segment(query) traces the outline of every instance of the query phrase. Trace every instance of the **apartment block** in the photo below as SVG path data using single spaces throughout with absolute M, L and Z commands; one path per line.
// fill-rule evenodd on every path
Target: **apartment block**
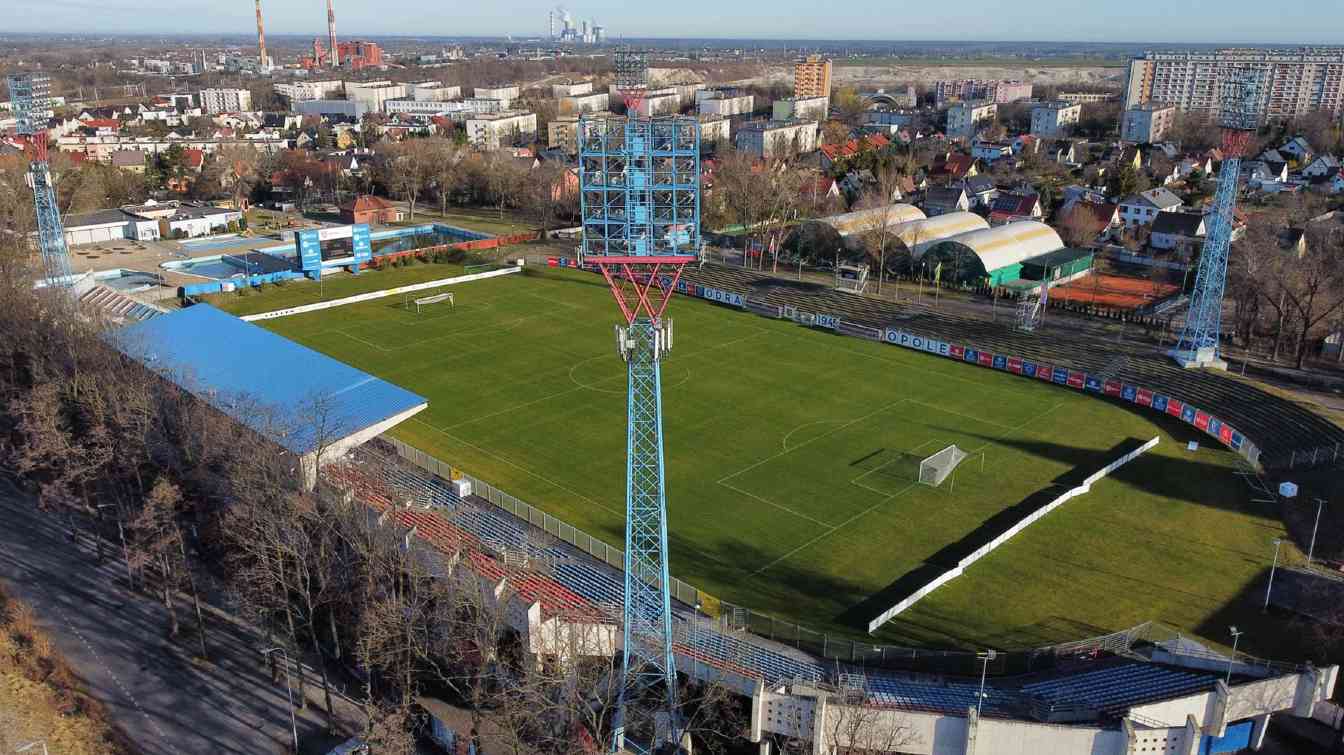
M 1032 98 L 1033 86 L 1030 82 L 1019 81 L 959 79 L 937 81 L 934 86 L 936 105 L 942 107 L 955 102 L 968 102 L 983 101 L 996 104 L 1006 104 Z
M 429 81 L 409 84 L 410 95 L 413 99 L 421 101 L 449 101 L 461 98 L 461 88 L 457 86 L 446 86 L 437 81 Z
M 948 110 L 946 128 L 946 133 L 949 138 L 973 139 L 980 130 L 993 122 L 997 115 L 997 104 L 990 102 L 974 101 L 953 104 Z
M 730 141 L 731 133 L 731 123 L 728 118 L 717 115 L 703 115 L 699 116 L 701 140 L 702 144 Z
M 340 80 L 324 80 L 320 81 L 298 81 L 291 83 L 276 83 L 274 87 L 277 94 L 286 97 L 292 102 L 296 102 L 329 99 L 335 99 L 344 93 L 344 82 Z
M 1045 138 L 1057 138 L 1068 136 L 1081 119 L 1082 105 L 1061 100 L 1033 104 L 1031 111 L 1031 134 Z
M 561 114 L 579 114 L 589 112 L 596 112 L 608 110 L 609 104 L 609 95 L 605 93 L 589 93 L 567 96 L 560 98 L 558 107 Z
M 824 97 L 829 98 L 831 90 L 832 61 L 813 55 L 798 61 L 795 65 L 795 87 L 794 96 L 800 98 Z
M 698 114 L 728 116 L 750 114 L 754 109 L 754 96 L 733 91 L 709 90 L 703 90 L 695 93 Z
M 484 99 L 493 99 L 501 101 L 503 109 L 508 109 L 511 103 L 519 98 L 520 90 L 518 86 L 514 85 L 495 85 L 497 86 L 477 87 L 474 90 L 474 97 Z
M 592 82 L 573 82 L 575 83 L 557 84 L 552 85 L 552 96 L 557 99 L 587 94 L 592 93 L 593 89 Z
M 399 84 L 386 80 L 365 82 L 348 82 L 345 88 L 349 99 L 361 104 L 366 111 L 385 112 L 385 103 L 389 100 L 407 98 L 409 91 L 407 84 Z
M 535 113 L 520 111 L 504 111 L 497 113 L 484 113 L 472 115 L 465 120 L 467 142 L 481 150 L 492 150 L 534 140 L 537 132 L 537 119 Z
M 772 121 L 748 123 L 738 131 L 735 140 L 737 149 L 767 159 L 788 157 L 812 152 L 817 149 L 818 133 L 818 123 L 809 121 L 783 122 Z
M 793 97 L 774 101 L 773 106 L 772 119 L 780 121 L 797 120 L 805 120 L 824 121 L 829 113 L 829 99 L 824 97 L 801 98 Z
M 1344 114 L 1344 47 L 1305 47 L 1294 49 L 1273 50 L 1229 48 L 1210 52 L 1149 53 L 1130 62 L 1124 91 L 1126 110 L 1156 102 L 1172 105 L 1183 111 L 1217 117 L 1224 87 L 1233 71 L 1251 71 L 1257 86 L 1257 110 L 1260 122 L 1289 118 L 1317 110 L 1328 111 L 1337 116 Z
M 637 110 L 638 115 L 648 117 L 676 114 L 680 110 L 681 98 L 676 92 L 667 94 L 649 95 L 640 101 Z
M 243 89 L 207 89 L 200 92 L 199 99 L 201 106 L 206 113 L 213 114 L 247 111 L 251 109 L 251 95 L 249 90 Z
M 1155 143 L 1162 141 L 1172 129 L 1177 111 L 1174 106 L 1150 103 L 1125 110 L 1122 115 L 1121 126 L 1121 141 L 1134 144 Z
M 562 116 L 547 122 L 547 147 L 553 149 L 561 149 L 571 156 L 578 153 L 577 141 L 579 118 L 575 116 Z

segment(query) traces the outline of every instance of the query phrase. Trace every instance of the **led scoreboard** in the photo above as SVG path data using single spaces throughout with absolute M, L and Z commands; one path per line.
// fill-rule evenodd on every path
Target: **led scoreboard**
M 367 263 L 373 258 L 368 224 L 357 224 L 344 226 L 296 231 L 295 240 L 301 270 L 314 276 L 322 268 L 337 267 L 349 267 L 353 272 L 357 272 L 361 264 Z

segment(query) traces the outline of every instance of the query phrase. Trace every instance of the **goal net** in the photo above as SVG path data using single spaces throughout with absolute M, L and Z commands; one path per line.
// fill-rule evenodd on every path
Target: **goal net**
M 940 451 L 922 460 L 919 471 L 919 482 L 934 487 L 939 486 L 968 455 L 955 445 L 950 445 Z
M 454 294 L 450 292 L 440 294 L 416 299 L 413 302 L 417 314 L 420 314 L 422 307 L 433 305 L 445 302 L 449 304 L 450 307 L 455 308 Z

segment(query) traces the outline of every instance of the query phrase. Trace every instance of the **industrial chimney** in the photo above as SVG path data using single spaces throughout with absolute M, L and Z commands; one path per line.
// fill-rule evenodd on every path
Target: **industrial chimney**
M 258 66 L 263 69 L 269 68 L 269 61 L 266 50 L 264 35 L 264 30 L 261 4 L 261 0 L 255 0 L 259 57 L 258 55 Z
M 335 17 L 332 0 L 327 0 L 327 13 L 329 41 L 329 54 L 332 68 L 339 67 L 341 62 L 337 45 Z

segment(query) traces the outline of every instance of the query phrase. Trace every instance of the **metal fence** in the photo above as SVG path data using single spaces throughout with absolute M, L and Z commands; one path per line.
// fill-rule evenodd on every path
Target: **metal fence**
M 399 456 L 413 464 L 445 480 L 453 479 L 454 474 L 471 482 L 473 494 L 487 501 L 500 509 L 617 570 L 624 571 L 624 552 L 589 534 L 537 508 L 494 486 L 395 438 L 385 435 L 380 438 L 393 447 Z M 671 597 L 690 608 L 698 607 L 714 616 L 713 610 L 719 603 L 682 580 L 672 577 L 669 585 Z
M 725 602 L 673 576 L 670 586 L 672 598 L 706 619 L 713 620 L 725 632 L 744 631 L 809 654 L 820 659 L 875 668 L 955 675 L 974 675 L 980 673 L 984 658 L 973 651 L 931 649 L 878 644 L 852 636 L 818 631 L 753 609 Z M 403 459 L 447 481 L 455 476 L 470 481 L 475 495 L 501 509 L 617 570 L 624 570 L 624 551 L 586 533 L 483 481 L 393 437 L 381 436 Z M 1102 636 L 1025 650 L 998 652 L 987 668 L 990 675 L 1011 675 L 1047 670 L 1073 658 L 1101 651 L 1122 652 L 1151 637 L 1153 624 L 1144 625 Z

